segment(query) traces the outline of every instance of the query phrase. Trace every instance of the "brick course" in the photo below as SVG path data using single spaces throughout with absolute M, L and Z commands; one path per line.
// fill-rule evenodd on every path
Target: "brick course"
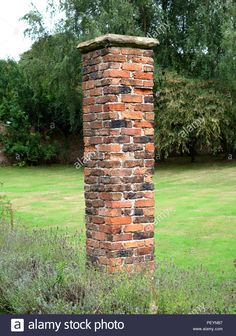
M 112 272 L 125 268 L 127 271 L 140 270 L 144 268 L 153 269 L 154 265 L 154 196 L 152 179 L 154 168 L 154 153 L 153 122 L 154 118 L 153 105 L 153 51 L 142 48 L 133 48 L 125 46 L 106 46 L 97 50 L 87 51 L 82 55 L 83 69 L 83 96 L 85 157 L 90 156 L 85 162 L 84 175 L 85 183 L 87 245 L 87 256 L 89 261 L 105 268 Z

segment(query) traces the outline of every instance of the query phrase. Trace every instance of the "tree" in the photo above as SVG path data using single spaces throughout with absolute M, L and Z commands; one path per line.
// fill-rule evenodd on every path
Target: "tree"
M 76 39 L 69 33 L 64 33 L 44 37 L 35 42 L 30 51 L 26 52 L 22 57 L 19 63 L 20 67 L 28 86 L 31 88 L 33 95 L 31 109 L 31 117 L 38 126 L 38 130 L 48 129 L 53 122 L 57 129 L 61 130 L 65 135 L 73 131 L 82 132 L 82 123 L 81 119 L 82 101 L 81 90 L 79 84 L 81 81 L 81 70 L 79 53 L 76 49 Z
M 231 125 L 236 125 L 235 98 L 235 79 L 232 75 L 235 71 L 235 11 L 234 0 L 190 0 L 181 0 L 177 2 L 172 0 L 125 0 L 118 1 L 112 0 L 60 0 L 60 9 L 64 14 L 64 18 L 55 25 L 50 33 L 45 26 L 42 16 L 35 8 L 23 18 L 30 24 L 27 31 L 36 41 L 30 51 L 24 54 L 19 64 L 27 84 L 32 93 L 31 109 L 27 112 L 40 132 L 52 122 L 64 133 L 71 132 L 82 132 L 81 121 L 82 117 L 81 94 L 81 68 L 79 55 L 75 47 L 79 41 L 108 33 L 150 36 L 159 38 L 161 42 L 156 54 L 157 84 L 163 82 L 159 88 L 160 96 L 160 101 L 156 100 L 160 110 L 157 115 L 158 124 L 161 120 L 158 138 L 164 155 L 169 155 L 173 150 L 191 153 L 194 160 L 196 148 L 206 143 L 213 153 L 223 149 L 227 153 L 235 150 L 236 142 L 236 127 Z M 204 115 L 205 123 L 192 131 L 187 135 L 186 139 L 180 138 L 179 131 L 182 127 L 188 126 Z M 50 0 L 48 10 L 53 15 L 55 10 L 54 1 Z M 163 70 L 169 74 L 170 69 L 172 74 L 167 76 L 164 81 L 160 75 Z M 174 87 L 173 73 L 178 86 Z
M 30 89 L 27 85 L 17 63 L 11 60 L 7 61 L 0 61 L 0 124 L 4 126 L 5 131 L 0 134 L 0 141 L 6 154 L 13 160 L 16 161 L 22 165 L 26 164 L 38 163 L 42 161 L 49 161 L 56 156 L 57 149 L 57 145 L 49 143 L 51 138 L 44 136 L 35 130 L 35 125 L 31 119 L 29 111 L 31 106 Z
M 175 153 L 179 154 L 186 153 L 190 155 L 193 163 L 198 149 L 206 148 L 214 154 L 222 150 L 222 140 L 229 131 L 231 126 L 230 119 L 226 119 L 226 111 L 230 105 L 230 99 L 222 94 L 217 89 L 214 82 L 195 79 L 185 77 L 172 72 L 168 72 L 164 75 L 163 82 L 164 87 L 158 99 L 156 113 L 156 147 L 160 150 L 162 157 L 168 157 L 170 153 Z
M 223 37 L 221 42 L 222 50 L 219 65 L 219 77 L 221 89 L 224 93 L 231 101 L 230 108 L 226 111 L 227 116 L 231 121 L 230 127 L 228 131 L 225 135 L 224 140 L 225 152 L 232 155 L 232 154 L 236 153 L 236 12 L 235 1 L 226 0 L 225 4 L 228 13 L 227 17 L 222 26 L 222 33 Z

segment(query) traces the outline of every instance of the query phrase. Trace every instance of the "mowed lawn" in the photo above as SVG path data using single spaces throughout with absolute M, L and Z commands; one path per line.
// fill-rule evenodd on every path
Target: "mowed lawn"
M 201 265 L 207 270 L 215 274 L 216 279 L 235 279 L 235 269 L 234 262 L 236 258 L 236 162 L 227 162 L 225 163 L 167 164 L 162 164 L 157 167 L 154 178 L 156 189 L 156 258 L 160 260 L 165 258 L 172 259 L 175 263 L 184 267 Z M 0 180 L 3 184 L 0 191 L 12 201 L 18 225 L 24 225 L 30 229 L 58 227 L 72 231 L 84 231 L 83 169 L 76 169 L 72 166 L 55 166 L 45 167 L 28 167 L 24 168 L 12 167 L 0 167 Z

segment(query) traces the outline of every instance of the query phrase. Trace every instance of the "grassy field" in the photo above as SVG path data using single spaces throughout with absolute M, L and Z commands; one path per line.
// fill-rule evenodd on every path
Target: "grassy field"
M 170 258 L 177 264 L 183 267 L 201 265 L 210 272 L 214 273 L 218 281 L 235 278 L 234 260 L 236 259 L 236 162 L 226 162 L 228 163 L 168 164 L 160 164 L 155 173 L 156 197 L 156 253 L 157 259 Z M 31 167 L 27 168 L 7 167 L 0 168 L 0 182 L 3 183 L 1 193 L 6 195 L 12 201 L 17 222 L 25 225 L 30 228 L 43 228 L 58 227 L 62 229 L 68 228 L 72 230 L 84 230 L 83 171 L 70 166 L 51 166 L 49 167 Z

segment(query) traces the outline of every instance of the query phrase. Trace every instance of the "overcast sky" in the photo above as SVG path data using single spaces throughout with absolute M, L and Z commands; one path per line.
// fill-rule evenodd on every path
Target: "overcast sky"
M 30 48 L 32 41 L 28 38 L 24 37 L 24 31 L 26 27 L 25 23 L 19 21 L 19 19 L 27 13 L 31 8 L 31 2 L 35 5 L 40 12 L 44 13 L 47 5 L 47 0 L 1 0 L 0 5 L 0 59 L 10 57 L 19 60 L 19 55 Z

